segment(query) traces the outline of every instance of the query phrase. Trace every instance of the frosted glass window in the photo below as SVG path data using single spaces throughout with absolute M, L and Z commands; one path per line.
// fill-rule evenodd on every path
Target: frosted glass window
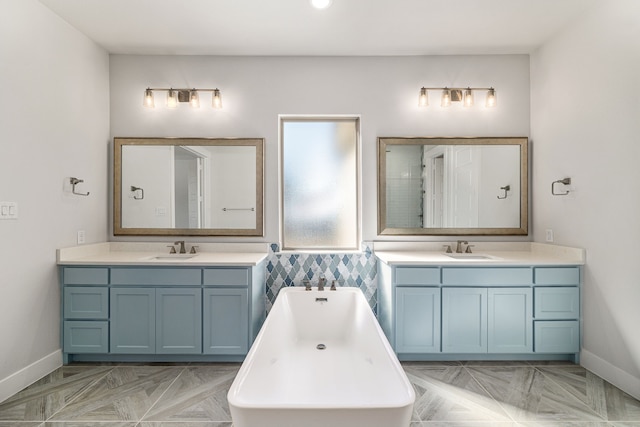
M 357 118 L 339 119 L 297 119 L 282 119 L 281 143 L 282 209 L 282 231 L 283 249 L 302 249 L 353 250 L 359 248 L 359 159 L 358 146 L 359 122 Z

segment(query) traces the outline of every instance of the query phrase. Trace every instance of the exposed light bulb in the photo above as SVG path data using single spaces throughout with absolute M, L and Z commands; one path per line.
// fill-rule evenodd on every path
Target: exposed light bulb
M 153 91 L 149 88 L 148 87 L 145 91 L 143 101 L 143 106 L 149 108 L 154 108 L 155 104 L 154 105 L 154 100 Z
M 318 9 L 325 9 L 329 7 L 332 3 L 332 0 L 310 0 L 311 5 L 315 8 Z
M 198 91 L 194 89 L 190 91 L 189 96 L 189 102 L 192 108 L 198 108 L 200 107 L 199 96 Z
M 177 92 L 172 89 L 170 89 L 167 94 L 167 107 L 170 108 L 177 108 L 178 104 L 178 101 Z
M 212 107 L 216 109 L 221 109 L 222 107 L 222 101 L 220 91 L 216 88 L 213 93 L 212 100 Z
M 429 106 L 427 89 L 423 87 L 420 90 L 419 101 L 418 105 L 420 106 L 418 107 L 425 107 Z
M 463 99 L 463 106 L 465 107 L 469 107 L 473 106 L 474 103 L 473 94 L 472 90 L 468 87 L 464 92 Z
M 487 93 L 486 102 L 486 107 L 488 108 L 492 108 L 496 106 L 497 102 L 495 90 L 492 88 L 490 88 Z

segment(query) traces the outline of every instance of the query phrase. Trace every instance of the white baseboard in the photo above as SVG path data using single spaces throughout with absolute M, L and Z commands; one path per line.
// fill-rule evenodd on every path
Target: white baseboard
M 585 368 L 632 396 L 636 399 L 640 400 L 640 378 L 634 376 L 613 365 L 600 357 L 586 350 L 582 349 L 580 356 L 580 364 Z
M 0 379 L 0 403 L 12 396 L 26 387 L 30 385 L 62 366 L 62 354 L 61 350 L 57 350 L 52 353 L 25 367 L 3 379 Z

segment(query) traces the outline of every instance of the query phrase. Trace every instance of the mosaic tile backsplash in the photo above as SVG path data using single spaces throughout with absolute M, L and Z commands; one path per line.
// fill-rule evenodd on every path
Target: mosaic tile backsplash
M 374 313 L 377 309 L 377 259 L 372 252 L 372 243 L 363 242 L 363 250 L 359 253 L 308 254 L 304 253 L 279 253 L 278 244 L 271 244 L 266 267 L 266 280 L 267 312 L 270 310 L 280 289 L 287 286 L 303 286 L 303 280 L 308 279 L 313 287 L 317 286 L 318 280 L 323 275 L 326 279 L 327 289 L 335 279 L 338 286 L 360 287 Z

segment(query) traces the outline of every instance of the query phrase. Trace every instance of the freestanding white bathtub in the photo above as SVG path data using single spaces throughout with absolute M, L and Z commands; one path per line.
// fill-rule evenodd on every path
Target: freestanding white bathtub
M 305 291 L 302 287 L 282 288 L 274 305 L 238 373 L 228 393 L 228 400 L 234 427 L 402 427 L 409 426 L 415 397 L 414 391 L 361 291 L 357 288 L 346 288 Z

